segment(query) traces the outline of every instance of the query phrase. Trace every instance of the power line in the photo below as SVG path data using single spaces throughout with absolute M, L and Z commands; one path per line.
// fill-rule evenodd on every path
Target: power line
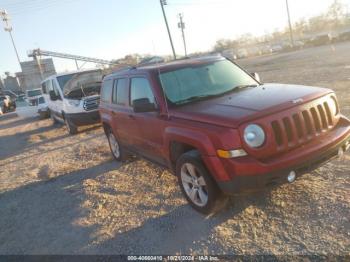
M 50 8 L 54 7 L 58 5 L 65 4 L 73 3 L 75 1 L 69 0 L 59 0 L 61 1 L 53 0 L 47 0 L 43 2 L 37 2 L 30 5 L 23 5 L 19 7 L 10 7 L 6 9 L 10 10 L 13 15 L 16 15 L 24 13 L 33 12 Z

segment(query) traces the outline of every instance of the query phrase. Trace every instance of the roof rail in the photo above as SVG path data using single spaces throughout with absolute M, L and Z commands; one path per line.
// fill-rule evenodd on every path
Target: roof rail
M 112 73 L 116 73 L 117 72 L 130 70 L 138 68 L 135 66 L 124 66 L 126 67 L 122 67 L 112 71 Z

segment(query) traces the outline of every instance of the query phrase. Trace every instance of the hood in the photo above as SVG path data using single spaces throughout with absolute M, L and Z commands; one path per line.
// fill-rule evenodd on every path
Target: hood
M 326 88 L 296 85 L 275 84 L 264 84 L 257 87 L 244 89 L 216 98 L 195 102 L 190 104 L 177 107 L 169 111 L 171 116 L 188 120 L 196 121 L 213 124 L 221 126 L 236 127 L 242 123 L 248 121 L 291 108 L 323 96 L 334 91 Z
M 80 99 L 83 97 L 87 96 L 96 95 L 100 93 L 100 90 L 102 78 L 102 72 L 99 70 L 95 71 L 89 71 L 78 73 L 71 78 L 64 87 L 64 95 L 66 98 L 75 99 Z

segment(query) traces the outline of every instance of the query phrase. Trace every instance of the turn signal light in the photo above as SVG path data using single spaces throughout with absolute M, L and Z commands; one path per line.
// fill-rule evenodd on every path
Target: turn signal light
M 232 150 L 228 151 L 224 150 L 217 150 L 217 154 L 219 157 L 228 159 L 229 158 L 233 158 L 245 156 L 248 154 L 242 149 L 237 149 L 239 150 Z

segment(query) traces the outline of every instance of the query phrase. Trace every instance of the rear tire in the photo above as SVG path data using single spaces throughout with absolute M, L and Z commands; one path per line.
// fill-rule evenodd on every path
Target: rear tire
M 109 143 L 110 149 L 113 156 L 116 160 L 120 162 L 125 160 L 126 156 L 123 149 L 120 144 L 118 140 L 113 133 L 114 132 L 110 129 L 108 129 L 108 131 L 106 133 L 107 138 Z
M 216 213 L 226 205 L 228 198 L 221 192 L 216 183 L 205 167 L 198 151 L 196 149 L 183 154 L 176 162 L 176 173 L 181 190 L 187 200 L 192 207 L 199 212 L 207 215 Z

